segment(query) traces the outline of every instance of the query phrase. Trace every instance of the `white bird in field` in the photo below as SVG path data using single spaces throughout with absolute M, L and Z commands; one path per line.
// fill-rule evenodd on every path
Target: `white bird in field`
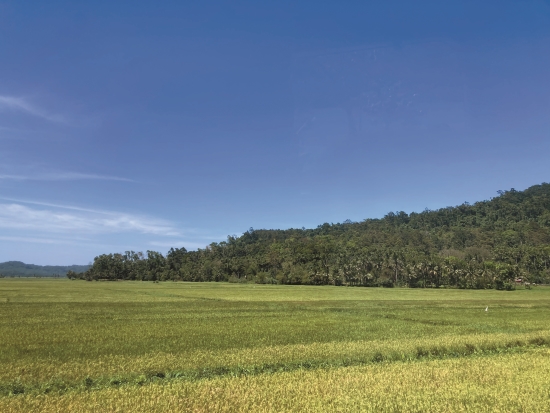
M 488 312 L 488 305 L 485 310 L 485 312 Z

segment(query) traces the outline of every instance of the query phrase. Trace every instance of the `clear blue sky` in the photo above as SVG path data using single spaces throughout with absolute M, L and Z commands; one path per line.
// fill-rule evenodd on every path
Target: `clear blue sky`
M 142 1 L 38 2 L 0 0 L 0 261 L 15 260 L 38 264 L 88 263 L 101 253 L 151 249 L 165 253 L 171 246 L 194 249 L 253 228 L 315 227 L 321 223 L 380 217 L 391 210 L 418 211 L 492 198 L 498 189 L 521 189 L 550 179 L 550 1 L 395 1 L 325 2 L 321 1 L 227 2 Z

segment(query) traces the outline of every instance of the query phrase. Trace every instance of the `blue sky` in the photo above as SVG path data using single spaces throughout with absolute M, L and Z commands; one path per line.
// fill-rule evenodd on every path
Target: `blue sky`
M 550 180 L 550 135 L 550 1 L 522 1 L 252 2 L 33 2 L 0 0 L 0 261 L 15 260 L 38 264 L 83 264 L 102 253 L 149 249 L 165 252 L 172 246 L 195 249 L 254 228 L 315 227 L 321 223 L 381 217 L 390 210 L 418 211 L 492 198 L 498 189 L 521 188 Z

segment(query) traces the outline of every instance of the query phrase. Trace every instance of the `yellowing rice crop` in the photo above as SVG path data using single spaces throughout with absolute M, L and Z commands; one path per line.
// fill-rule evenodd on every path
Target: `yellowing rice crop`
M 545 288 L 507 292 L 495 291 L 383 289 L 370 288 L 266 286 L 214 284 L 115 282 L 111 283 L 55 280 L 20 280 L 0 279 L 0 411 L 457 411 L 549 411 L 550 401 L 550 290 Z
M 491 357 L 384 364 L 323 370 L 286 372 L 249 377 L 212 379 L 195 382 L 177 381 L 139 386 L 134 385 L 90 391 L 72 392 L 62 395 L 7 397 L 0 399 L 0 409 L 4 412 L 34 411 L 49 412 L 69 411 L 90 412 L 102 411 L 125 412 L 164 412 L 187 411 L 191 412 L 280 411 L 312 412 L 357 411 L 388 412 L 404 411 L 411 412 L 451 412 L 464 411 L 487 412 L 548 412 L 550 404 L 550 352 L 545 349 L 528 351 L 522 354 L 500 355 Z

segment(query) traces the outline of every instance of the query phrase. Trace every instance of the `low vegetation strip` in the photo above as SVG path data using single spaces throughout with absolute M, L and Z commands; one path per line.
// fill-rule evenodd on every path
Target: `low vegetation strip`
M 267 363 L 255 365 L 233 365 L 207 366 L 187 370 L 147 371 L 140 374 L 120 374 L 109 377 L 92 378 L 88 376 L 79 381 L 50 380 L 45 382 L 25 383 L 19 379 L 0 383 L 0 396 L 12 396 L 24 394 L 31 394 L 35 395 L 56 393 L 61 394 L 76 390 L 95 390 L 123 385 L 140 385 L 177 380 L 195 381 L 225 377 L 238 377 L 306 370 L 326 369 L 355 366 L 360 366 L 385 362 L 410 362 L 420 360 L 426 360 L 482 356 L 521 352 L 550 345 L 550 334 L 546 337 L 539 336 L 523 337 L 524 340 L 509 338 L 508 341 L 496 342 L 485 341 L 456 343 L 449 347 L 444 344 L 432 345 L 426 343 L 418 344 L 414 350 L 389 346 L 375 346 L 362 354 L 338 359 L 305 359 L 297 361 Z
M 155 381 L 176 379 L 195 380 L 226 376 L 231 377 L 307 369 L 343 367 L 385 362 L 404 362 L 426 359 L 438 359 L 506 353 L 537 347 L 550 346 L 550 330 L 530 334 L 510 334 L 447 336 L 436 339 L 422 339 L 395 341 L 344 342 L 265 347 L 224 351 L 200 351 L 180 355 L 159 353 L 150 354 L 137 358 L 117 356 L 84 362 L 80 360 L 59 364 L 48 362 L 32 364 L 16 363 L 6 364 L 0 377 L 0 395 L 4 396 L 24 393 L 45 394 L 52 392 L 64 392 L 75 389 L 94 389 L 127 384 L 142 384 Z
M 0 398 L 0 411 L 7 413 L 30 411 L 51 412 L 68 411 L 91 412 L 215 412 L 325 412 L 342 411 L 393 412 L 397 411 L 418 412 L 436 411 L 441 412 L 461 411 L 494 412 L 522 411 L 527 412 L 547 412 L 550 397 L 550 350 L 541 348 L 517 353 L 496 354 L 489 357 L 472 357 L 453 359 L 424 360 L 414 363 L 381 363 L 362 366 L 309 370 L 303 369 L 266 374 L 231 377 L 227 376 L 197 381 L 175 380 L 160 380 L 140 386 L 122 385 L 90 391 L 72 391 L 64 394 L 24 395 Z

